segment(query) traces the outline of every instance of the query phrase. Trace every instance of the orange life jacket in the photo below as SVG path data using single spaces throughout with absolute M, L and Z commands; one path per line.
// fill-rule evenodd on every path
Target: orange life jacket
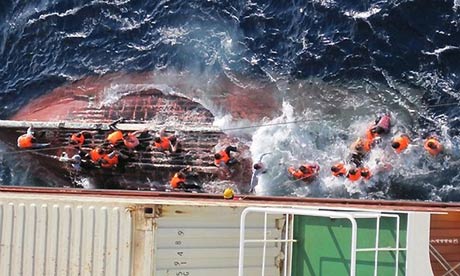
M 101 148 L 97 147 L 93 149 L 89 152 L 89 155 L 92 161 L 96 163 L 102 158 L 103 158 L 104 155 L 100 153 Z
M 129 149 L 133 149 L 139 145 L 139 139 L 132 133 L 128 133 L 126 138 L 123 139 L 124 143 L 125 146 Z
M 123 137 L 122 131 L 118 130 L 117 130 L 112 133 L 108 135 L 106 140 L 110 142 L 113 145 L 115 145 L 124 138 Z
M 401 153 L 403 151 L 408 147 L 410 140 L 408 136 L 406 135 L 401 135 L 399 136 L 394 138 L 392 142 L 392 148 L 394 144 L 395 145 L 398 147 L 394 148 L 397 153 Z
M 427 150 L 430 155 L 435 156 L 442 152 L 443 148 L 442 144 L 434 137 L 430 137 L 425 141 L 424 146 L 425 150 Z M 435 144 L 434 145 L 434 148 L 431 148 L 427 145 L 431 143 Z
M 311 164 L 305 164 L 301 166 L 303 166 L 308 169 L 307 170 L 305 173 L 303 172 L 299 169 L 295 169 L 294 167 L 290 167 L 288 168 L 288 172 L 296 179 L 307 179 L 313 176 L 317 171 L 317 167 Z
M 356 168 L 354 174 L 350 172 L 351 170 L 347 172 L 347 178 L 351 181 L 355 181 L 359 180 L 361 176 L 360 173 L 360 169 L 358 168 Z
M 109 168 L 113 167 L 117 165 L 119 160 L 118 159 L 118 154 L 104 154 L 102 158 L 104 161 L 105 162 L 101 162 L 101 167 L 105 168 Z
M 81 133 L 74 133 L 76 134 L 72 134 L 70 139 L 73 143 L 82 146 L 85 140 L 85 139 L 84 135 Z
M 24 134 L 20 136 L 19 135 L 17 142 L 17 146 L 20 148 L 25 149 L 32 148 L 33 146 L 33 136 L 29 134 Z
M 370 140 L 366 138 L 359 138 L 353 143 L 352 148 L 352 149 L 358 151 L 358 152 L 367 153 L 371 150 L 371 148 L 373 140 Z
M 175 173 L 171 180 L 170 179 L 170 184 L 172 188 L 178 188 L 181 183 L 185 183 L 185 181 L 186 179 L 179 176 L 179 173 Z
M 160 137 L 161 141 L 160 143 L 154 142 L 154 146 L 159 149 L 165 150 L 169 150 L 170 146 L 169 138 L 167 137 Z
M 369 169 L 364 167 L 365 168 L 361 168 L 359 173 L 361 177 L 362 176 L 365 180 L 369 180 L 370 179 L 372 175 Z
M 219 152 L 219 155 L 222 157 L 219 159 L 215 159 L 214 163 L 215 163 L 216 166 L 219 166 L 221 162 L 224 162 L 226 165 L 229 160 L 230 160 L 230 156 L 227 154 L 225 150 L 223 150 Z
M 333 176 L 342 176 L 346 175 L 346 169 L 343 163 L 339 163 L 331 167 L 331 169 Z M 332 169 L 337 168 L 334 170 Z

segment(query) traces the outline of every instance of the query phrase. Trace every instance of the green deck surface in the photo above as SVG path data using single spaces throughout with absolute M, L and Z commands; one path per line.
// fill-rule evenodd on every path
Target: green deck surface
M 292 276 L 305 276 L 309 275 L 320 276 L 335 276 L 350 275 L 351 235 L 351 222 L 345 219 L 334 219 L 318 217 L 296 216 L 294 224 L 294 238 L 297 242 L 293 246 Z M 376 227 L 376 219 L 357 219 L 358 225 L 357 248 L 366 248 L 375 247 Z M 379 247 L 396 247 L 396 219 L 392 218 L 381 218 L 380 227 Z M 368 252 L 357 252 L 356 275 L 363 276 L 374 275 L 374 265 L 375 251 Z M 378 271 L 377 275 L 382 276 L 391 275 L 395 275 L 396 252 L 379 251 L 378 264 Z M 406 247 L 407 214 L 400 214 L 400 247 Z M 399 270 L 398 275 L 405 275 L 405 251 L 400 251 L 399 256 Z

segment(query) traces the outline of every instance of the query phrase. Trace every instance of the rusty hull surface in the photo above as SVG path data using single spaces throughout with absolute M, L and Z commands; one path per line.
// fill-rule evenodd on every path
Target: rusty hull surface
M 123 126 L 142 128 L 149 131 L 148 137 L 142 138 L 142 147 L 134 152 L 129 152 L 129 157 L 117 169 L 83 168 L 81 175 L 89 178 L 96 188 L 135 189 L 141 188 L 150 189 L 145 184 L 152 180 L 153 185 L 167 183 L 174 173 L 188 166 L 192 168 L 195 174 L 193 181 L 200 182 L 208 182 L 214 179 L 221 178 L 214 163 L 213 156 L 216 146 L 223 148 L 228 145 L 238 145 L 239 152 L 247 152 L 250 148 L 213 126 L 214 115 L 199 103 L 185 96 L 172 93 L 167 93 L 148 86 L 141 89 L 132 83 L 122 90 L 112 99 L 104 90 L 111 82 L 99 82 L 100 87 L 86 83 L 74 84 L 69 87 L 61 87 L 33 101 L 22 109 L 8 121 L 1 123 L 0 139 L 15 149 L 17 137 L 24 133 L 29 125 L 34 125 L 38 143 L 50 143 L 50 148 L 37 151 L 23 151 L 38 158 L 48 157 L 49 161 L 39 162 L 48 170 L 60 169 L 56 176 L 58 184 L 53 186 L 75 186 L 78 181 L 73 179 L 72 168 L 57 161 L 64 150 L 70 157 L 78 153 L 78 149 L 68 143 L 70 136 L 82 129 L 67 127 L 66 124 L 101 125 L 100 129 L 89 128 L 85 130 L 97 130 L 81 149 L 86 153 L 96 146 L 101 145 L 110 132 L 106 124 L 123 117 L 123 123 L 117 126 L 124 131 Z M 149 150 L 147 145 L 152 143 L 153 135 L 164 127 L 169 135 L 179 131 L 179 136 L 183 149 L 182 153 L 168 154 L 155 150 Z M 250 158 L 241 155 L 240 165 L 229 179 L 240 186 L 250 182 L 252 162 Z M 8 126 L 8 122 L 18 122 L 16 126 Z M 68 168 L 67 172 L 62 173 L 63 166 Z M 62 126 L 56 123 L 62 121 Z M 47 121 L 51 126 L 46 126 Z
M 307 198 L 277 197 L 256 196 L 252 195 L 239 196 L 239 200 L 224 200 L 221 195 L 172 192 L 133 191 L 123 190 L 91 190 L 60 188 L 20 187 L 0 186 L 0 192 L 43 194 L 54 194 L 74 196 L 107 197 L 131 199 L 134 203 L 138 200 L 150 199 L 162 204 L 223 206 L 276 206 L 280 207 L 307 206 L 318 206 L 335 208 L 372 209 L 398 211 L 413 211 L 432 212 L 431 221 L 430 243 L 431 261 L 434 275 L 459 275 L 457 274 L 445 274 L 451 267 L 458 273 L 460 269 L 460 203 L 426 202 L 404 201 L 367 200 L 345 199 Z

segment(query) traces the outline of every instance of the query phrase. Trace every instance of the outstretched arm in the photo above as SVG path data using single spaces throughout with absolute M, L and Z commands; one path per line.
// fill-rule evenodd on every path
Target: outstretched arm
M 258 163 L 261 163 L 264 156 L 267 155 L 271 154 L 273 152 L 266 152 L 268 153 L 263 153 L 260 157 Z

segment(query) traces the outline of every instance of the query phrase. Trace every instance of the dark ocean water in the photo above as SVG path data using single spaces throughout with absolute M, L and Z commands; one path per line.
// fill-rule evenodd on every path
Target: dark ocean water
M 460 182 L 456 151 L 459 118 L 460 60 L 460 2 L 436 0 L 416 1 L 336 1 L 332 0 L 304 1 L 128 1 L 99 1 L 45 0 L 39 1 L 0 1 L 0 118 L 7 118 L 29 101 L 62 85 L 91 76 L 101 76 L 111 73 L 165 72 L 186 73 L 211 81 L 221 75 L 238 84 L 247 79 L 276 84 L 279 96 L 284 102 L 281 117 L 268 119 L 262 122 L 281 122 L 304 119 L 312 123 L 297 126 L 287 125 L 283 127 L 254 129 L 251 148 L 255 159 L 269 147 L 275 151 L 267 161 L 273 169 L 281 160 L 286 163 L 308 159 L 324 163 L 325 170 L 316 186 L 308 188 L 285 185 L 285 177 L 275 169 L 261 179 L 259 193 L 302 196 L 393 198 L 452 201 L 460 201 Z M 431 133 L 439 134 L 450 146 L 450 154 L 436 160 L 422 156 L 423 152 L 414 150 L 404 159 L 397 157 L 390 161 L 397 168 L 392 172 L 379 177 L 365 189 L 356 189 L 328 176 L 327 164 L 343 156 L 353 136 L 379 112 L 390 111 L 397 122 L 394 132 L 407 132 L 417 140 Z M 25 181 L 21 173 L 3 169 L 1 182 L 21 185 Z M 380 159 L 387 155 L 383 150 L 370 160 Z M 268 135 L 277 138 L 267 144 L 262 138 Z M 210 92 L 203 86 L 204 98 Z M 223 118 L 225 114 L 215 114 Z

